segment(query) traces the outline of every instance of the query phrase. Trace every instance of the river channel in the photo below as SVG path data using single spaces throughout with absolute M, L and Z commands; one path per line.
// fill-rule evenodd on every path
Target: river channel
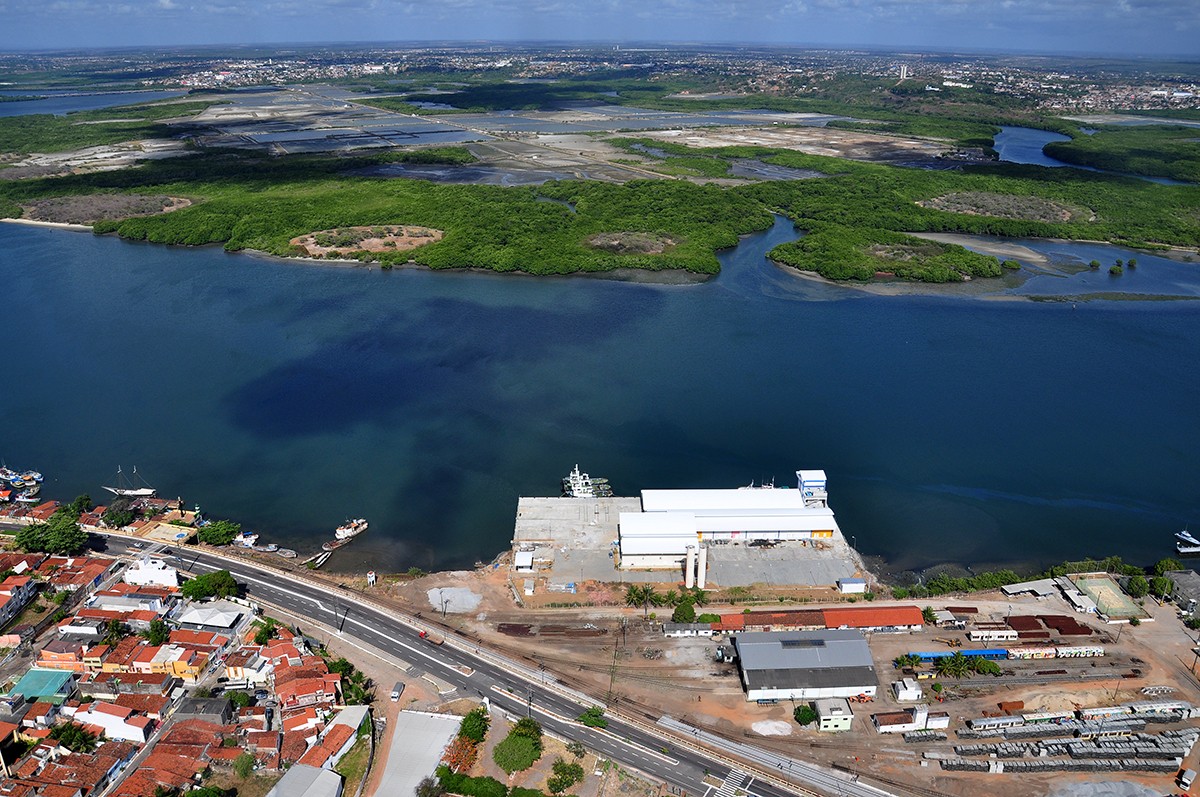
M 119 466 L 137 469 L 164 494 L 198 503 L 213 517 L 233 517 L 278 543 L 311 551 L 350 515 L 370 518 L 371 531 L 333 557 L 330 569 L 470 566 L 507 546 L 518 495 L 555 495 L 560 478 L 576 463 L 629 496 L 646 487 L 733 486 L 768 480 L 787 486 L 798 467 L 827 469 L 832 504 L 847 535 L 895 569 L 919 570 L 944 562 L 1017 566 L 1113 552 L 1140 562 L 1170 554 L 1173 532 L 1200 519 L 1196 480 L 1200 470 L 1200 301 L 1031 302 L 1000 289 L 992 299 L 947 295 L 876 296 L 802 279 L 765 261 L 764 252 L 795 234 L 783 221 L 722 255 L 723 272 L 709 283 L 684 285 L 319 266 L 205 249 L 170 248 L 58 230 L 0 223 L 0 282 L 5 286 L 6 372 L 0 395 L 0 456 L 9 466 L 41 469 L 49 496 L 67 498 L 86 491 L 96 498 Z M 1160 259 L 1139 254 L 1138 279 L 1156 280 Z M 1129 253 L 1104 246 L 1106 259 Z

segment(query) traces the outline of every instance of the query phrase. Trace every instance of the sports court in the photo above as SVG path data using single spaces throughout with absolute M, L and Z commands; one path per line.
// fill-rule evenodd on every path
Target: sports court
M 1073 580 L 1077 587 L 1095 602 L 1099 612 L 1113 619 L 1141 618 L 1148 615 L 1127 595 L 1123 592 L 1115 581 L 1106 575 L 1077 576 Z

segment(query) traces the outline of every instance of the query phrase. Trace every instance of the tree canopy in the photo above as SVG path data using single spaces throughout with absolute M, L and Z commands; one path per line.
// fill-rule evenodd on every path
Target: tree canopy
M 184 597 L 193 600 L 201 600 L 213 597 L 223 598 L 237 595 L 240 588 L 228 570 L 220 570 L 194 577 L 185 582 L 181 588 L 181 592 Z
M 15 545 L 26 552 L 42 552 L 52 554 L 74 554 L 86 547 L 89 537 L 88 533 L 79 527 L 77 516 L 59 509 L 47 522 L 25 526 L 15 533 Z

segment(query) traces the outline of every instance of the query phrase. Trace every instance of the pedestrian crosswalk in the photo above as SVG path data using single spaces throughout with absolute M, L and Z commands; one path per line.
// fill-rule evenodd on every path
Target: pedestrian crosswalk
M 731 770 L 715 793 L 717 797 L 733 797 L 740 790 L 749 778 L 747 774 L 737 770 Z

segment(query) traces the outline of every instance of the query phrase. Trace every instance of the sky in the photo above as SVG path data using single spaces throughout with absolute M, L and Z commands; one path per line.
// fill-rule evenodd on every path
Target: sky
M 369 41 L 558 41 L 756 43 L 827 47 L 864 46 L 947 50 L 962 49 L 1085 54 L 1126 57 L 1188 56 L 1200 61 L 1200 0 L 205 0 L 0 0 L 0 50 L 94 47 Z

